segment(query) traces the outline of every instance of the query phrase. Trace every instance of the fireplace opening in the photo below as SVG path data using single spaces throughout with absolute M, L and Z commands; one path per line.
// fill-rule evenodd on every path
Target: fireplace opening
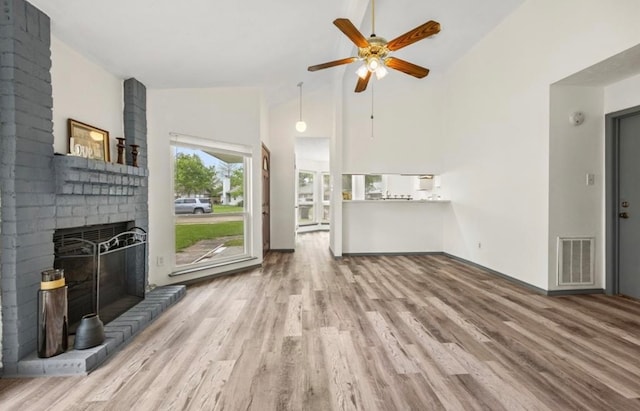
M 145 230 L 134 226 L 134 222 L 121 222 L 110 224 L 70 228 L 57 230 L 54 234 L 54 245 L 55 253 L 54 268 L 63 268 L 68 289 L 68 318 L 70 334 L 74 333 L 81 318 L 85 315 L 97 312 L 105 325 L 144 299 L 146 263 L 146 251 L 147 239 Z

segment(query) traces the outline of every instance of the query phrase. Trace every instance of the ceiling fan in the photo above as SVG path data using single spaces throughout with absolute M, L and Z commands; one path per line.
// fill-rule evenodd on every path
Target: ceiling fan
M 372 74 L 376 74 L 377 79 L 383 78 L 387 73 L 386 66 L 418 78 L 423 78 L 428 75 L 429 70 L 425 68 L 389 55 L 389 53 L 395 51 L 440 32 L 440 24 L 435 21 L 429 21 L 390 41 L 375 35 L 375 1 L 372 0 L 372 33 L 369 39 L 365 38 L 347 18 L 338 18 L 333 22 L 358 48 L 358 57 L 350 57 L 308 67 L 310 72 L 359 61 L 365 62 L 357 71 L 359 78 L 354 91 L 358 93 L 365 90 Z

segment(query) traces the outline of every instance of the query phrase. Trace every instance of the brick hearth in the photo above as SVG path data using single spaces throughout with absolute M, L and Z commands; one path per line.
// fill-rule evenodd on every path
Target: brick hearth
M 66 352 L 57 356 L 46 359 L 38 358 L 34 352 L 18 362 L 16 374 L 4 373 L 5 377 L 63 376 L 68 375 L 81 375 L 89 373 L 127 344 L 132 339 L 164 311 L 185 296 L 186 286 L 168 286 L 157 288 L 147 293 L 146 299 L 105 326 L 106 341 L 99 346 L 83 350 L 70 349 Z

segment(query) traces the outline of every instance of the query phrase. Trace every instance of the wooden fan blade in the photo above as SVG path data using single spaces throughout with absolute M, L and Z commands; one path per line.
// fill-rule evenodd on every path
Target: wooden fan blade
M 367 86 L 372 73 L 368 71 L 367 72 L 365 79 L 358 77 L 358 81 L 355 90 L 356 94 L 365 90 Z
M 423 78 L 428 75 L 429 69 L 419 66 L 401 59 L 396 58 L 392 57 L 385 58 L 385 65 L 389 67 L 402 72 L 408 74 L 417 78 Z
M 400 49 L 418 41 L 433 35 L 440 31 L 440 24 L 435 21 L 428 21 L 428 22 L 392 40 L 387 44 L 387 48 L 391 51 L 394 51 Z
M 349 20 L 345 18 L 339 18 L 334 20 L 333 24 L 341 30 L 357 47 L 361 48 L 365 48 L 369 46 L 369 42 Z
M 308 71 L 315 71 L 332 67 L 345 64 L 348 64 L 358 60 L 358 58 L 356 57 L 348 57 L 350 58 L 346 58 L 329 62 L 308 67 Z

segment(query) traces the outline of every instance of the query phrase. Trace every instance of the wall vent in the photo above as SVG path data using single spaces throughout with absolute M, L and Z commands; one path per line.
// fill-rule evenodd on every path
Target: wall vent
M 594 285 L 595 251 L 594 247 L 595 243 L 595 238 L 591 237 L 570 238 L 564 237 L 558 237 L 558 259 L 557 282 L 557 286 Z

